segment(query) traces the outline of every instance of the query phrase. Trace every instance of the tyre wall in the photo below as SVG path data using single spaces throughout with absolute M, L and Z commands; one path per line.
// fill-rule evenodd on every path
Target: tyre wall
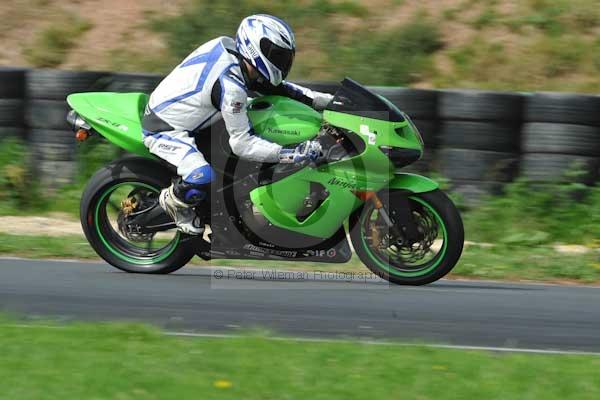
M 424 138 L 426 150 L 422 159 L 405 169 L 410 172 L 439 174 L 448 179 L 450 189 L 461 196 L 468 204 L 475 204 L 486 195 L 500 193 L 504 185 L 520 176 L 534 182 L 576 181 L 590 185 L 596 182 L 600 165 L 600 96 L 563 93 L 519 93 L 467 90 L 432 90 L 386 87 L 371 87 L 375 92 L 387 98 L 412 118 Z M 75 175 L 77 159 L 77 145 L 65 119 L 68 109 L 65 99 L 69 93 L 98 91 L 151 93 L 162 79 L 159 75 L 4 68 L 0 68 L 0 140 L 9 137 L 17 137 L 27 141 L 33 153 L 32 166 L 44 186 L 53 188 L 72 181 Z M 333 93 L 340 85 L 326 82 L 298 82 L 316 90 Z

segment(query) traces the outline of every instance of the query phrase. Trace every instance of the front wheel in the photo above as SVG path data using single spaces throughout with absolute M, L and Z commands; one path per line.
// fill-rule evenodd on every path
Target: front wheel
M 88 241 L 98 255 L 113 266 L 127 272 L 162 274 L 170 273 L 184 266 L 195 254 L 189 241 L 184 241 L 181 233 L 176 229 L 155 233 L 145 233 L 136 226 L 124 223 L 126 216 L 132 213 L 139 213 L 157 205 L 159 192 L 170 184 L 170 174 L 159 164 L 140 158 L 125 158 L 107 166 L 98 171 L 90 180 L 82 196 L 80 212 L 82 227 Z
M 423 285 L 436 281 L 450 272 L 460 258 L 464 242 L 464 230 L 460 214 L 450 199 L 440 190 L 425 193 L 411 194 L 396 189 L 379 193 L 385 209 L 395 229 L 390 229 L 385 217 L 375 206 L 374 202 L 369 202 L 353 214 L 350 221 L 352 243 L 359 258 L 373 273 L 393 283 L 403 285 Z M 417 234 L 417 239 L 408 240 L 402 232 L 406 231 L 401 218 L 408 215 L 411 219 Z M 409 207 L 408 213 L 400 207 Z

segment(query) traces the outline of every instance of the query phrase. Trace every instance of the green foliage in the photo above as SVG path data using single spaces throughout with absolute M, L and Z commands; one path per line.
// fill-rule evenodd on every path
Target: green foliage
M 431 55 L 443 46 L 436 26 L 426 21 L 417 20 L 397 29 L 387 32 L 362 35 L 363 40 L 342 48 L 343 52 L 337 57 L 336 69 L 342 64 L 344 73 L 366 84 L 381 85 L 405 85 L 423 79 L 423 76 L 432 71 Z
M 458 264 L 451 273 L 456 276 L 473 277 L 485 279 L 548 281 L 562 281 L 566 280 L 590 283 L 596 283 L 600 281 L 600 267 L 596 251 L 589 251 L 582 254 L 576 253 L 558 252 L 552 246 L 537 244 L 546 239 L 542 237 L 527 239 L 526 234 L 520 237 L 514 236 L 515 244 L 498 243 L 493 246 L 483 246 L 471 245 L 466 247 Z M 467 234 L 471 233 L 467 229 Z
M 95 137 L 80 144 L 78 152 L 78 173 L 76 181 L 79 185 L 84 185 L 98 169 L 120 157 L 123 151 L 118 147 L 101 137 Z
M 493 8 L 486 8 L 476 19 L 472 21 L 471 25 L 477 29 L 482 29 L 489 26 L 493 25 L 496 21 L 498 17 L 497 13 L 495 12 Z
M 519 17 L 506 19 L 506 23 L 511 26 L 530 26 L 540 30 L 552 37 L 556 37 L 565 33 L 592 33 L 600 24 L 600 8 L 594 0 L 531 0 L 526 3 L 528 7 Z
M 58 325 L 50 322 L 27 323 L 4 318 L 0 325 L 0 339 L 2 346 L 0 365 L 4 399 L 137 399 L 280 399 L 349 400 L 370 398 L 375 399 L 542 399 L 546 400 L 597 399 L 600 395 L 597 357 L 582 355 L 497 354 L 492 352 L 456 350 L 394 344 L 381 346 L 349 341 L 316 341 L 308 343 L 290 339 L 275 340 L 264 333 L 245 334 L 234 338 L 184 338 L 166 337 L 157 329 L 143 325 L 107 323 Z
M 576 183 L 534 185 L 520 181 L 507 186 L 505 195 L 493 198 L 480 207 L 466 214 L 465 219 L 468 240 L 480 242 L 499 243 L 514 246 L 531 246 L 558 242 L 594 245 L 600 237 L 600 188 L 588 188 Z
M 570 72 L 576 69 L 588 55 L 588 48 L 585 43 L 572 36 L 563 36 L 559 38 L 546 38 L 539 42 L 537 46 L 537 51 L 546 61 L 543 68 L 544 76 L 551 77 L 562 75 Z
M 35 67 L 51 68 L 62 64 L 67 54 L 76 43 L 81 35 L 91 28 L 91 24 L 87 21 L 80 18 L 67 16 L 55 23 L 38 34 L 31 45 L 23 50 L 26 59 Z M 66 18 L 69 23 L 64 23 Z
M 388 31 L 373 30 L 370 25 L 353 28 L 351 36 L 344 32 L 345 25 L 338 22 L 346 18 L 359 17 L 364 18 L 369 12 L 357 2 L 334 2 L 329 0 L 300 2 L 289 0 L 274 3 L 260 0 L 241 2 L 230 0 L 211 2 L 204 0 L 195 0 L 177 17 L 154 19 L 152 25 L 154 29 L 165 34 L 173 54 L 181 59 L 203 42 L 221 35 L 233 35 L 243 17 L 255 13 L 269 13 L 285 18 L 296 30 L 300 51 L 307 42 L 319 53 L 317 57 L 307 58 L 297 57 L 293 73 L 301 72 L 304 78 L 311 78 L 315 72 L 320 73 L 319 78 L 337 80 L 349 75 L 367 84 L 402 85 L 416 81 L 432 70 L 431 55 L 442 47 L 440 35 L 435 25 L 419 17 L 404 26 Z
M 325 30 L 328 18 L 334 15 L 347 16 L 364 16 L 368 11 L 358 3 L 351 1 L 334 2 L 330 0 L 315 0 L 300 2 L 292 0 L 284 0 L 276 2 L 270 2 L 262 0 L 252 0 L 243 2 L 236 0 L 225 0 L 216 2 L 207 0 L 192 0 L 179 16 L 164 18 L 158 17 L 152 21 L 151 26 L 157 31 L 165 33 L 171 50 L 180 58 L 187 56 L 190 52 L 201 44 L 216 37 L 226 35 L 233 36 L 236 31 L 241 20 L 245 17 L 252 14 L 263 13 L 273 14 L 285 19 L 294 27 L 302 27 L 309 23 Z
M 559 37 L 536 35 L 528 40 L 512 58 L 507 56 L 507 51 L 514 51 L 514 47 L 506 46 L 502 43 L 492 42 L 477 38 L 462 46 L 451 49 L 448 54 L 453 66 L 452 72 L 436 79 L 437 85 L 455 87 L 475 87 L 489 89 L 512 90 L 518 88 L 522 90 L 562 90 L 569 84 L 573 91 L 594 91 L 600 88 L 599 74 L 600 60 L 598 53 L 600 44 L 582 39 L 576 35 L 563 35 Z M 562 82 L 558 77 L 569 77 L 579 84 Z
M 28 161 L 29 156 L 26 145 L 20 140 L 15 138 L 9 138 L 0 142 L 0 200 L 1 208 L 13 207 L 22 208 L 27 208 L 37 203 L 36 186 L 32 179 L 30 168 Z
M 116 146 L 101 138 L 92 138 L 81 144 L 78 151 L 77 164 L 77 174 L 73 183 L 62 187 L 52 194 L 52 198 L 43 211 L 60 212 L 68 213 L 77 217 L 79 214 L 79 209 L 81 194 L 86 184 L 95 172 L 112 161 L 122 156 L 122 151 Z
M 104 140 L 88 140 L 80 146 L 77 162 L 77 175 L 74 183 L 65 186 L 51 192 L 43 192 L 40 188 L 32 173 L 34 167 L 29 161 L 31 156 L 27 146 L 21 141 L 17 139 L 8 139 L 0 143 L 0 215 L 17 215 L 60 211 L 75 215 L 79 214 L 79 202 L 83 188 L 91 176 L 100 168 L 121 155 L 121 150 Z
M 109 69 L 113 71 L 136 73 L 141 71 L 147 73 L 164 74 L 171 70 L 180 61 L 170 53 L 163 52 L 153 53 L 147 53 L 134 48 L 123 47 L 112 49 L 109 53 Z
M 39 259 L 62 258 L 93 259 L 97 259 L 97 255 L 82 235 L 65 235 L 60 237 L 19 235 L 0 233 L 0 255 L 8 255 Z M 73 215 L 74 220 L 79 215 Z M 79 210 L 78 204 L 75 210 Z

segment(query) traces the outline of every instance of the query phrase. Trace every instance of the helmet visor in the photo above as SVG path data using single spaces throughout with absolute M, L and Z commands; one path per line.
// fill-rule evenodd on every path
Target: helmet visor
M 277 67 L 282 73 L 283 80 L 286 78 L 291 68 L 295 54 L 295 50 L 291 49 L 287 49 L 279 46 L 274 43 L 268 39 L 263 38 L 260 42 L 261 51 L 269 61 Z

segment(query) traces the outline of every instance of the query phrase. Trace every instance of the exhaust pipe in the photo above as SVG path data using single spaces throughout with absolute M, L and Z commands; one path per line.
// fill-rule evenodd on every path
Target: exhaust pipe
M 73 110 L 72 110 L 68 113 L 67 118 L 67 120 L 71 126 L 74 132 L 76 132 L 82 129 L 88 131 L 92 129 L 90 125 L 78 114 Z
M 82 142 L 86 140 L 91 136 L 92 132 L 91 133 L 92 127 L 84 119 L 73 110 L 71 110 L 67 116 L 67 120 L 75 133 L 75 138 L 78 142 Z

